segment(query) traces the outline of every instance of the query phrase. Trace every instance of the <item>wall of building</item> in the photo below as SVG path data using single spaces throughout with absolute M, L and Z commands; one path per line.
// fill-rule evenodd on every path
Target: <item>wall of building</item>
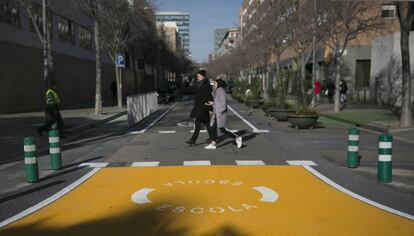
M 40 111 L 44 109 L 44 91 L 45 87 L 43 77 L 43 56 L 41 50 L 11 43 L 0 41 L 0 50 L 3 54 L 0 58 L 0 113 L 24 112 L 33 111 Z M 95 99 L 95 62 L 59 53 L 53 53 L 54 65 L 57 83 L 63 109 L 71 108 L 93 107 Z M 110 86 L 112 82 L 115 78 L 113 65 L 107 64 L 102 64 L 102 86 L 103 106 L 114 105 L 115 101 L 112 97 Z M 123 88 L 125 96 L 135 93 L 133 74 L 128 68 L 123 73 Z
M 371 99 L 379 104 L 394 106 L 401 106 L 401 79 L 402 73 L 400 39 L 400 32 L 395 33 L 376 38 L 373 43 L 372 47 L 371 76 L 371 90 L 372 94 Z M 413 78 L 414 72 L 414 31 L 412 31 L 409 38 L 410 48 L 411 78 Z M 412 85 L 414 82 L 412 79 Z

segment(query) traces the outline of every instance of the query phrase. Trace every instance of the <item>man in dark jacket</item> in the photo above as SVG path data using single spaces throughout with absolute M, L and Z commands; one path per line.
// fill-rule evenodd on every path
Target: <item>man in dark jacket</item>
M 202 69 L 197 73 L 196 94 L 195 92 L 194 104 L 193 108 L 191 112 L 191 117 L 195 119 L 195 126 L 193 135 L 190 140 L 186 141 L 186 143 L 191 145 L 195 144 L 199 134 L 201 127 L 201 122 L 206 126 L 210 139 L 218 135 L 214 135 L 214 132 L 217 132 L 216 128 L 209 125 L 210 120 L 210 116 L 209 112 L 210 106 L 206 105 L 209 101 L 213 101 L 212 91 L 212 87 L 209 82 L 206 76 L 206 71 Z

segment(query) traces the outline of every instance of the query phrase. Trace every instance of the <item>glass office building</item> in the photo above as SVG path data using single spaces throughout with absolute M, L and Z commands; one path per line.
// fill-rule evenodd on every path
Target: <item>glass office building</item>
M 178 29 L 179 34 L 182 40 L 182 44 L 181 42 L 183 52 L 186 57 L 191 58 L 190 45 L 190 20 L 189 13 L 183 12 L 157 12 L 156 15 L 156 21 L 159 22 L 167 22 L 169 21 L 176 22 Z
M 220 29 L 216 29 L 214 33 L 214 54 L 216 55 L 218 52 L 218 50 L 226 34 L 230 29 L 228 28 L 218 28 Z

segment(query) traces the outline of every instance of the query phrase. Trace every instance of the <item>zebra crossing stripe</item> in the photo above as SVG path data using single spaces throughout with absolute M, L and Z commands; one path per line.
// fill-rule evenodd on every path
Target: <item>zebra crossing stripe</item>
M 265 165 L 265 163 L 263 161 L 259 160 L 236 160 L 237 165 L 247 166 L 260 165 Z
M 306 160 L 293 160 L 289 161 L 285 161 L 290 165 L 293 166 L 317 166 L 317 164 L 312 161 Z
M 162 134 L 173 134 L 177 132 L 174 130 L 168 130 L 166 131 L 160 131 L 157 133 Z
M 208 131 L 206 130 L 200 130 L 200 133 L 206 133 Z M 194 130 L 189 131 L 192 133 L 194 133 Z
M 203 161 L 184 161 L 183 164 L 185 166 L 210 166 L 211 164 L 211 162 L 207 160 Z
M 159 163 L 161 162 L 133 162 L 131 166 L 132 167 L 146 167 L 155 166 L 159 166 Z

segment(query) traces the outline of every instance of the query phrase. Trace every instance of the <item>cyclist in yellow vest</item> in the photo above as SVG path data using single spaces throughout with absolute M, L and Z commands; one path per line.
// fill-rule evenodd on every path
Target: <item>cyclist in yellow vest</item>
M 58 95 L 56 91 L 56 82 L 52 81 L 50 86 L 45 95 L 46 99 L 46 115 L 45 124 L 37 129 L 39 135 L 42 136 L 42 133 L 51 129 L 54 124 L 57 123 L 57 129 L 59 130 L 60 136 L 63 136 L 63 120 L 61 115 L 59 111 L 60 100 Z

